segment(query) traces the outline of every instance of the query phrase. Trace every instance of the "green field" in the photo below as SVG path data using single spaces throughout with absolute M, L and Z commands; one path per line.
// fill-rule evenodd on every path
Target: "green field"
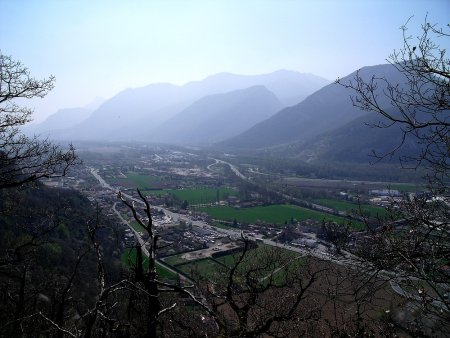
M 258 246 L 247 251 L 246 256 L 247 254 L 246 260 L 251 263 L 259 257 L 275 252 L 279 252 L 280 255 L 289 257 L 293 259 L 299 256 L 300 254 L 296 252 L 280 247 L 275 247 L 270 245 L 264 244 L 258 244 Z M 235 263 L 236 259 L 242 255 L 242 252 L 239 252 L 231 254 L 215 258 L 219 262 L 229 267 L 230 267 Z
M 419 185 L 415 184 L 397 183 L 395 184 L 391 184 L 388 186 L 386 186 L 386 189 L 397 190 L 401 192 L 414 192 L 419 191 L 424 189 L 424 186 Z
M 281 248 L 265 245 L 259 245 L 257 248 L 251 249 L 247 252 L 245 257 L 239 266 L 237 273 L 239 275 L 245 274 L 252 269 L 255 278 L 262 280 L 266 279 L 269 280 L 270 276 L 273 276 L 273 282 L 282 284 L 285 280 L 286 272 L 299 270 L 305 261 L 305 258 L 295 252 Z M 229 267 L 234 266 L 243 253 L 241 252 L 236 253 L 216 258 L 215 260 Z
M 216 278 L 218 273 L 222 267 L 220 264 L 209 258 L 204 258 L 206 259 L 197 260 L 190 263 L 185 264 L 177 266 L 177 268 L 187 275 L 193 277 L 201 276 L 205 278 L 210 279 Z
M 260 221 L 275 224 L 282 225 L 286 222 L 289 222 L 291 218 L 301 221 L 309 219 L 320 221 L 331 221 L 339 223 L 348 222 L 345 218 L 308 209 L 293 205 L 271 205 L 271 206 L 247 208 L 238 209 L 230 207 L 211 207 L 201 208 L 201 210 L 207 213 L 213 218 L 227 220 L 231 221 L 235 219 L 240 222 L 253 223 Z M 358 228 L 364 225 L 357 222 L 352 222 L 353 228 Z
M 126 175 L 128 180 L 129 180 L 134 183 L 136 187 L 140 188 L 142 190 L 150 189 L 161 183 L 161 179 L 157 177 L 142 175 L 132 172 L 128 172 Z
M 372 217 L 381 216 L 385 216 L 388 214 L 387 210 L 381 207 L 374 206 L 366 204 L 360 205 L 356 203 L 352 203 L 347 201 L 330 199 L 317 199 L 313 201 L 314 203 L 328 207 L 339 211 L 343 211 L 347 212 L 351 214 L 358 215 L 362 213 L 363 215 L 367 214 Z
M 134 172 L 129 172 L 126 174 L 126 178 L 122 177 L 112 178 L 108 178 L 107 181 L 112 184 L 120 185 L 124 187 L 131 188 L 138 188 L 142 190 L 156 189 L 160 187 L 162 183 L 161 178 L 153 176 L 142 175 Z
M 185 189 L 160 189 L 164 182 L 161 178 L 153 176 L 149 176 L 138 174 L 134 172 L 129 172 L 126 174 L 127 178 L 111 178 L 107 180 L 112 184 L 117 184 L 125 187 L 138 188 L 142 191 L 144 195 L 154 195 L 158 196 L 170 194 L 175 196 L 182 201 L 186 200 L 190 204 L 205 204 L 217 202 L 217 199 L 222 200 L 226 199 L 229 195 L 236 195 L 236 190 L 229 188 L 206 188 L 200 187 Z
M 171 189 L 163 190 L 145 190 L 144 193 L 146 195 L 155 195 L 160 196 L 166 194 L 171 194 L 175 196 L 182 201 L 186 200 L 190 205 L 197 204 L 202 204 L 213 203 L 217 201 L 218 196 L 220 201 L 227 198 L 225 197 L 236 194 L 236 191 L 230 188 L 220 188 L 216 189 L 210 188 L 200 188 L 183 189 L 175 190 Z
M 243 262 L 240 265 L 239 271 L 245 271 L 249 268 L 253 268 L 260 261 L 263 268 L 257 270 L 262 278 L 274 274 L 276 282 L 281 282 L 284 277 L 285 268 L 293 269 L 297 269 L 302 265 L 304 261 L 298 253 L 288 250 L 267 245 L 261 244 L 257 248 L 253 248 L 248 251 Z M 223 271 L 224 266 L 232 267 L 243 252 L 238 252 L 216 258 L 205 258 L 189 262 L 182 259 L 180 255 L 171 256 L 164 259 L 165 264 L 174 266 L 185 274 L 194 278 L 217 279 Z M 267 266 L 267 261 L 273 262 Z

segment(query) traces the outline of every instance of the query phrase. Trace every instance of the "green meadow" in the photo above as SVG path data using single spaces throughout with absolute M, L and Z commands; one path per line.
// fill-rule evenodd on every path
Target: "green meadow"
M 327 199 L 316 199 L 312 201 L 317 204 L 337 210 L 347 212 L 351 214 L 358 215 L 362 213 L 364 215 L 368 214 L 372 217 L 381 216 L 387 216 L 387 210 L 381 207 L 374 206 L 367 204 L 363 204 L 359 205 L 356 203 L 341 200 Z
M 275 224 L 282 225 L 286 222 L 290 222 L 291 218 L 301 221 L 309 219 L 319 221 L 325 220 L 340 223 L 348 223 L 348 220 L 342 217 L 337 216 L 308 209 L 293 205 L 273 205 L 269 206 L 264 206 L 249 208 L 241 208 L 239 209 L 231 207 L 209 207 L 201 208 L 201 210 L 207 213 L 212 218 L 231 221 L 235 219 L 239 222 L 254 223 L 260 221 Z M 363 224 L 356 222 L 352 222 L 352 226 L 355 228 L 359 228 L 363 226 Z
M 220 271 L 221 265 L 213 260 L 209 258 L 204 258 L 206 259 L 197 260 L 186 264 L 178 265 L 177 268 L 187 275 L 192 277 L 201 276 L 205 278 L 211 279 L 216 278 L 219 271 Z
M 174 189 L 160 190 L 145 190 L 143 194 L 150 195 L 155 195 L 159 196 L 167 194 L 171 194 L 175 196 L 179 199 L 184 201 L 185 199 L 190 205 L 197 204 L 202 204 L 213 203 L 217 201 L 218 196 L 220 201 L 224 199 L 228 196 L 236 194 L 236 191 L 230 188 L 200 188 L 181 189 L 173 190 Z

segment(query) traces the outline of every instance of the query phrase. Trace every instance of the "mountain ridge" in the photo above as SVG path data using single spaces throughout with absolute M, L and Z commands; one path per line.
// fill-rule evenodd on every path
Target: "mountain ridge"
M 199 81 L 193 81 L 181 86 L 164 83 L 150 84 L 142 87 L 125 89 L 105 102 L 85 120 L 67 130 L 53 133 L 52 136 L 58 139 L 87 140 L 135 140 L 146 141 L 150 140 L 144 135 L 149 135 L 160 125 L 196 101 L 207 95 L 218 94 L 240 89 L 244 89 L 256 85 L 263 85 L 277 96 L 284 105 L 296 100 L 302 100 L 306 96 L 329 82 L 328 80 L 312 75 L 288 71 L 281 71 L 258 75 L 215 74 Z M 299 93 L 296 97 L 292 99 L 292 92 Z
M 361 109 L 352 105 L 350 98 L 351 91 L 336 83 L 332 83 L 315 92 L 296 105 L 285 108 L 268 119 L 261 122 L 236 137 L 224 141 L 216 145 L 219 149 L 238 150 L 261 149 L 309 140 L 314 137 L 340 127 L 365 114 Z M 394 66 L 389 64 L 373 66 L 365 67 L 348 75 L 341 79 L 341 83 L 352 81 L 357 73 L 364 79 L 368 79 L 375 74 L 379 76 L 388 78 L 393 84 L 405 80 Z M 386 98 L 381 98 L 380 104 L 388 104 Z

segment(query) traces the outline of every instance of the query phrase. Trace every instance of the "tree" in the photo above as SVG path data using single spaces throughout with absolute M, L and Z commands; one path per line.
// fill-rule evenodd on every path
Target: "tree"
M 353 81 L 344 84 L 340 79 L 336 82 L 354 91 L 352 101 L 355 106 L 380 115 L 381 121 L 374 126 L 381 128 L 400 127 L 402 134 L 402 142 L 388 155 L 393 155 L 408 140 L 416 143 L 418 150 L 416 154 L 399 157 L 405 168 L 425 168 L 428 185 L 425 193 L 413 197 L 407 196 L 401 201 L 391 202 L 392 219 L 382 220 L 375 226 L 368 226 L 369 235 L 357 254 L 365 262 L 366 273 L 378 272 L 408 299 L 410 316 L 401 326 L 413 335 L 441 333 L 445 335 L 450 333 L 450 276 L 449 272 L 450 246 L 450 216 L 448 200 L 449 193 L 448 186 L 449 175 L 450 143 L 449 131 L 450 121 L 450 60 L 438 43 L 448 43 L 450 32 L 429 23 L 426 18 L 421 28 L 421 35 L 415 39 L 408 35 L 407 25 L 403 26 L 403 47 L 390 56 L 389 62 L 401 75 L 406 83 L 392 83 L 388 79 L 374 75 L 369 81 L 365 80 L 357 73 Z M 379 154 L 380 159 L 388 154 Z
M 143 210 L 144 216 L 141 216 L 136 205 L 135 201 L 129 201 L 119 192 L 119 197 L 124 204 L 130 209 L 136 222 L 141 226 L 148 235 L 148 248 L 146 248 L 142 242 L 138 242 L 135 247 L 136 259 L 134 263 L 133 272 L 129 285 L 132 286 L 132 293 L 128 298 L 128 314 L 135 312 L 134 318 L 130 319 L 130 314 L 128 317 L 131 327 L 136 326 L 142 326 L 141 331 L 137 330 L 139 336 L 146 337 L 156 337 L 160 335 L 161 329 L 160 318 L 163 314 L 173 311 L 177 305 L 176 301 L 170 304 L 164 304 L 162 298 L 162 294 L 175 293 L 189 298 L 194 304 L 198 306 L 208 314 L 213 314 L 208 306 L 202 302 L 201 298 L 196 296 L 189 291 L 189 287 L 181 286 L 177 283 L 167 283 L 159 278 L 156 267 L 156 259 L 159 246 L 159 237 L 156 233 L 153 225 L 150 205 L 139 189 L 137 191 L 140 198 L 140 203 L 143 204 Z M 144 256 L 148 256 L 146 267 L 144 263 Z
M 275 337 L 296 335 L 300 336 L 319 335 L 318 321 L 321 317 L 321 306 L 310 291 L 327 268 L 315 266 L 307 257 L 289 254 L 285 250 L 274 247 L 264 247 L 256 248 L 254 243 L 243 237 L 243 250 L 235 254 L 233 262 L 217 272 L 217 277 L 199 283 L 202 287 L 207 298 L 212 307 L 219 330 L 220 336 L 239 337 L 260 337 L 266 335 Z
M 78 160 L 72 145 L 65 151 L 55 144 L 46 139 L 41 141 L 37 136 L 30 138 L 21 133 L 20 127 L 31 121 L 32 110 L 27 107 L 22 107 L 16 104 L 17 99 L 43 98 L 53 88 L 55 79 L 53 76 L 42 80 L 38 80 L 32 77 L 26 67 L 20 62 L 0 53 L 0 188 L 13 187 L 37 180 L 44 177 L 56 177 L 65 175 L 70 166 L 76 164 Z
M 394 154 L 403 144 L 408 137 L 414 140 L 420 147 L 420 151 L 414 156 L 405 156 L 401 158 L 402 163 L 409 167 L 425 166 L 433 179 L 443 183 L 448 179 L 450 160 L 450 139 L 448 133 L 450 125 L 450 60 L 446 54 L 445 48 L 441 48 L 437 41 L 446 42 L 450 36 L 450 31 L 445 31 L 436 25 L 430 24 L 426 18 L 422 28 L 422 34 L 418 36 L 416 41 L 408 33 L 407 23 L 402 27 L 403 35 L 403 48 L 391 54 L 388 61 L 403 77 L 405 83 L 392 83 L 387 79 L 374 74 L 368 82 L 357 73 L 353 81 L 345 83 L 338 79 L 338 83 L 354 91 L 356 95 L 351 97 L 354 105 L 364 110 L 377 113 L 383 118 L 375 127 L 386 128 L 396 125 L 400 127 L 403 134 L 402 141 L 398 146 L 389 153 Z M 388 154 L 377 154 L 382 158 Z M 386 99 L 389 104 L 385 105 Z

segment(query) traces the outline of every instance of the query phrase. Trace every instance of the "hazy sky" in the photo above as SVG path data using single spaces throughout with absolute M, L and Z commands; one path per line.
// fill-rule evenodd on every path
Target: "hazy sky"
M 383 63 L 393 50 L 402 46 L 402 36 L 399 28 L 411 16 L 410 26 L 412 32 L 422 23 L 427 12 L 429 21 L 443 25 L 450 21 L 450 0 L 405 1 L 395 0 L 326 1 L 322 0 L 298 1 L 278 0 L 182 0 L 178 1 L 164 0 L 128 1 L 70 0 L 0 0 L 0 51 L 23 62 L 36 77 L 56 76 L 56 87 L 45 99 L 31 104 L 36 108 L 35 120 L 39 121 L 59 108 L 84 106 L 97 96 L 108 98 L 125 88 L 141 86 L 156 82 L 183 84 L 191 80 L 199 80 L 209 75 L 220 72 L 247 74 L 267 73 L 280 69 L 286 69 L 312 73 L 333 80 L 363 66 Z

